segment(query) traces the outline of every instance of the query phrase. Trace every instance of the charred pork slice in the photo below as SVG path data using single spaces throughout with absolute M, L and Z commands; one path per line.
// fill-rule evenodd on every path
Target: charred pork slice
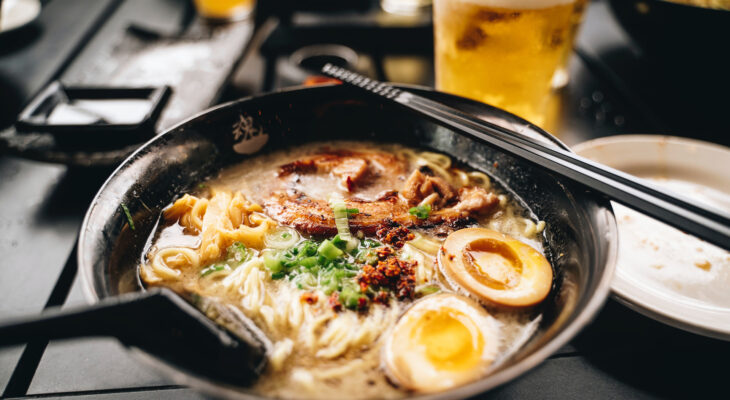
M 355 208 L 359 212 L 349 217 L 349 226 L 353 232 L 361 231 L 367 235 L 374 235 L 380 226 L 388 221 L 408 227 L 432 227 L 440 225 L 445 225 L 453 227 L 465 226 L 473 221 L 469 212 L 456 210 L 448 208 L 435 211 L 425 219 L 419 219 L 408 213 L 409 206 L 396 196 L 390 196 L 376 201 L 364 201 L 356 199 L 348 199 L 344 201 L 348 208 Z M 326 201 L 313 199 L 303 194 L 290 195 L 283 192 L 275 192 L 264 203 L 266 213 L 279 222 L 311 235 L 330 236 L 337 233 L 332 209 Z
M 411 204 L 415 205 L 421 203 L 424 199 L 429 198 L 429 204 L 435 206 L 442 207 L 452 201 L 457 197 L 457 192 L 451 185 L 442 178 L 434 176 L 428 167 L 422 167 L 413 171 L 405 183 L 402 192 L 403 197 Z
M 284 177 L 294 174 L 331 174 L 340 179 L 341 185 L 350 192 L 356 185 L 360 185 L 376 177 L 381 173 L 396 174 L 404 173 L 405 163 L 392 155 L 375 152 L 356 152 L 344 150 L 328 151 L 300 159 L 280 167 L 278 177 Z

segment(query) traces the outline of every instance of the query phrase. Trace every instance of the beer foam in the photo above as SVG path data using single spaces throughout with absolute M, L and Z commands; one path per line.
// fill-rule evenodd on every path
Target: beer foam
M 460 0 L 465 3 L 471 3 L 476 5 L 493 7 L 497 8 L 514 9 L 539 9 L 573 3 L 578 0 Z

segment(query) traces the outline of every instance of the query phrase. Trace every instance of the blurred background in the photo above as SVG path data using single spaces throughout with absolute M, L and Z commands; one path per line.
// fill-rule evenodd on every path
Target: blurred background
M 159 88 L 167 85 L 172 92 L 138 109 L 159 107 L 151 122 L 157 133 L 212 105 L 245 96 L 297 85 L 318 83 L 307 69 L 332 61 L 378 79 L 439 88 L 509 109 L 570 143 L 617 133 L 658 133 L 700 138 L 726 144 L 730 139 L 723 122 L 729 85 L 727 42 L 730 11 L 672 3 L 665 1 L 607 0 L 567 2 L 571 9 L 561 14 L 542 15 L 522 26 L 494 20 L 487 7 L 471 26 L 462 10 L 455 11 L 448 0 L 438 0 L 433 14 L 431 0 L 258 0 L 27 0 L 3 0 L 0 41 L 0 150 L 25 157 L 76 165 L 113 164 L 130 151 L 119 148 L 149 138 L 149 132 L 131 134 L 119 140 L 71 140 L 44 132 L 37 118 L 49 117 L 50 109 L 30 110 L 18 126 L 12 126 L 34 97 L 57 96 L 47 87 L 55 80 L 68 87 Z M 483 61 L 468 80 L 458 66 L 474 69 L 474 60 L 469 58 L 480 37 L 503 33 L 488 30 L 498 22 L 515 32 L 505 35 L 510 50 L 535 40 L 522 31 L 554 21 L 550 32 L 535 32 L 557 49 L 550 55 L 541 54 L 542 66 L 523 65 L 531 56 L 528 49 L 509 64 L 504 49 L 475 50 Z M 114 105 L 115 113 L 133 112 L 135 104 Z M 440 43 L 434 53 L 434 15 Z M 94 93 L 107 99 L 126 94 Z M 548 93 L 545 73 L 553 77 Z M 441 63 L 440 74 L 435 75 L 434 62 Z M 67 109 L 73 119 L 80 111 Z M 453 39 L 459 49 L 447 48 Z M 518 83 L 510 81 L 512 75 L 521 77 Z

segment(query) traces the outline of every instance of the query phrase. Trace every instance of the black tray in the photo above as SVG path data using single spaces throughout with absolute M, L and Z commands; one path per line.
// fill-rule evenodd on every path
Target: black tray
M 169 86 L 135 88 L 101 87 L 66 87 L 56 80 L 33 99 L 20 115 L 15 125 L 18 132 L 45 132 L 53 135 L 55 140 L 59 143 L 81 145 L 117 145 L 138 143 L 151 137 L 154 133 L 154 126 L 171 92 Z M 136 108 L 133 112 L 137 114 L 128 120 L 129 113 L 113 113 L 124 105 Z M 60 119 L 54 112 L 62 109 L 66 111 L 67 120 Z M 103 103 L 111 101 L 118 102 L 114 104 Z

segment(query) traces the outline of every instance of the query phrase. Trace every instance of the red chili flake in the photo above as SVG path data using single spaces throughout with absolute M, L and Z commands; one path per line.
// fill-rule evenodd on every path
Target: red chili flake
M 499 165 L 498 162 L 495 161 L 493 164 L 494 169 L 495 168 L 498 168 Z
M 391 245 L 397 248 L 403 247 L 405 241 L 413 240 L 415 236 L 409 229 L 399 224 L 394 223 L 382 224 L 376 232 L 376 236 L 383 242 Z
M 377 249 L 376 252 L 378 259 L 382 261 L 393 255 L 393 253 L 394 253 L 392 248 L 388 246 L 384 246 L 382 247 Z
M 338 312 L 342 310 L 342 305 L 339 300 L 339 295 L 337 292 L 333 292 L 331 296 L 330 296 L 328 300 L 328 304 L 334 311 Z
M 354 183 L 351 176 L 348 175 L 345 180 L 347 191 L 350 192 L 353 190 L 354 184 Z
M 390 258 L 384 262 L 381 261 L 378 266 L 380 267 L 383 263 L 383 271 L 385 275 L 390 278 L 399 276 L 401 273 L 401 268 L 400 264 L 398 260 L 394 258 Z
M 418 262 L 400 260 L 391 255 L 385 259 L 378 262 L 377 266 L 364 266 L 357 278 L 362 291 L 366 291 L 369 287 L 378 288 L 394 292 L 399 299 L 409 299 L 413 297 L 415 286 L 415 268 Z M 379 293 L 374 301 L 385 302 L 387 297 L 387 293 L 384 295 Z
M 454 260 L 455 256 L 453 254 L 449 254 L 451 255 L 448 255 L 449 259 L 450 260 Z
M 381 269 L 369 265 L 365 265 L 361 271 L 359 277 L 358 281 L 363 292 L 370 286 L 383 286 L 387 285 L 388 280 L 383 273 Z
M 315 304 L 318 300 L 318 296 L 316 294 L 309 292 L 304 292 L 300 297 L 300 301 L 304 302 L 311 305 L 311 304 Z
M 384 291 L 380 291 L 375 295 L 373 300 L 374 302 L 383 304 L 387 305 L 389 302 L 390 296 L 388 292 Z
M 367 308 L 368 304 L 368 299 L 365 297 L 362 297 L 358 298 L 358 309 L 363 310 Z

